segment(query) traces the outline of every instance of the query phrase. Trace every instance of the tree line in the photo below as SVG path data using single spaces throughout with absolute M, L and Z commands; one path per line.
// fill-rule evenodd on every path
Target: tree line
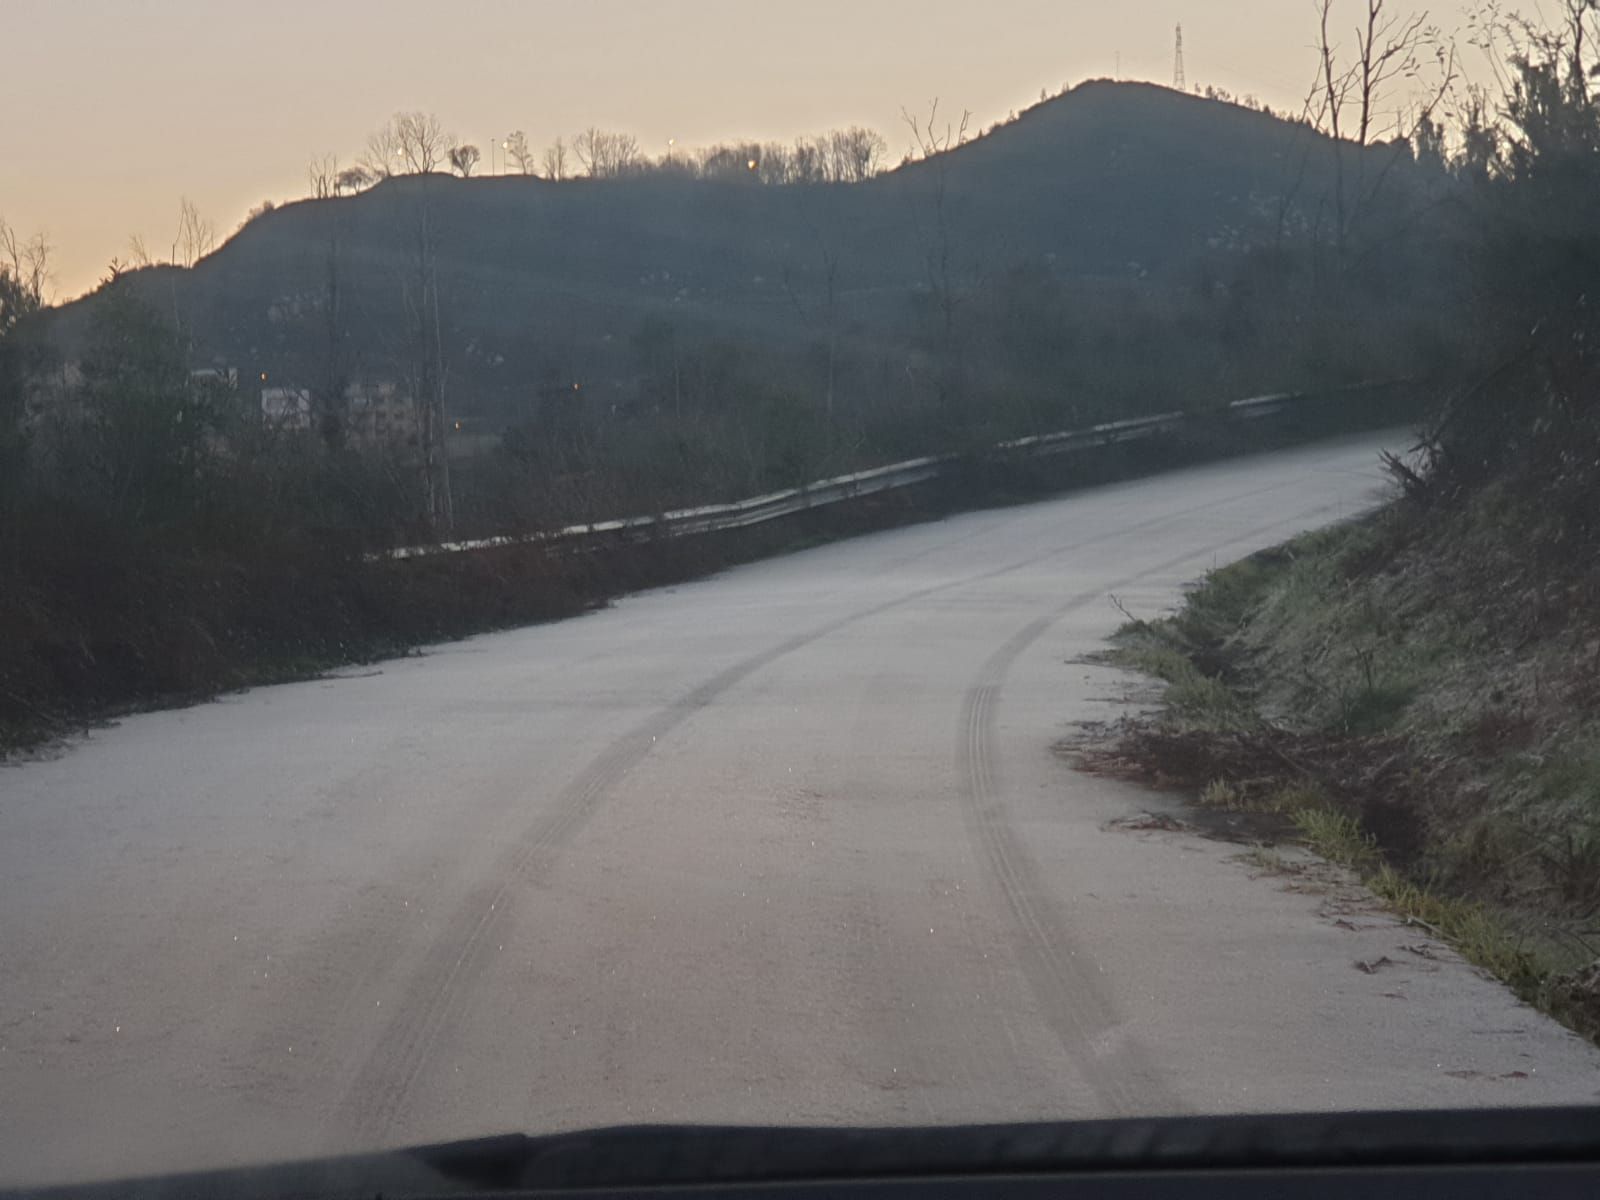
M 865 182 L 886 166 L 888 143 L 880 134 L 858 125 L 793 142 L 752 141 L 681 150 L 672 144 L 658 156 L 647 155 L 634 135 L 589 126 L 569 141 L 561 137 L 536 154 L 523 131 L 512 131 L 496 148 L 503 153 L 507 173 L 557 182 L 576 178 L 614 179 L 652 175 L 721 180 L 744 179 L 771 185 L 790 185 Z M 312 198 L 325 198 L 358 192 L 389 178 L 449 171 L 466 179 L 483 164 L 483 149 L 447 133 L 436 115 L 415 111 L 397 113 L 380 129 L 370 135 L 356 162 L 343 166 L 335 155 L 314 157 L 307 170 Z

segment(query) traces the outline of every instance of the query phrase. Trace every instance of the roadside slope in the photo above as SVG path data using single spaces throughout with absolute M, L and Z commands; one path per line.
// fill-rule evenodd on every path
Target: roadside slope
M 1291 831 L 1361 872 L 1400 912 L 1451 939 L 1468 957 L 1590 1037 L 1600 1037 L 1600 619 L 1600 575 L 1592 555 L 1593 461 L 1569 448 L 1570 479 L 1533 462 L 1529 452 L 1474 486 L 1443 494 L 1451 481 L 1442 468 L 1423 475 L 1400 463 L 1393 470 L 1413 489 L 1364 521 L 1306 536 L 1210 574 L 1171 618 L 1126 626 L 1114 658 L 1165 679 L 1165 711 L 1126 724 L 1113 744 L 1090 750 L 1091 767 L 1182 785 L 1213 810 L 1281 814 L 1295 830 L 1263 828 L 1263 841 Z

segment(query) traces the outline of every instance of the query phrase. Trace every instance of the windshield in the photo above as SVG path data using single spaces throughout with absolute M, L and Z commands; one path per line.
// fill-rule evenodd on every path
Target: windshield
M 1076 4 L 615 3 L 5 3 L 0 186 L 0 1088 L 0 1184 L 68 1182 L 611 1124 L 918 1125 L 1188 1114 L 1592 1104 L 1600 1094 L 1600 420 L 1594 299 L 1600 280 L 1600 14 L 1591 0 L 1520 6 L 1363 0 Z

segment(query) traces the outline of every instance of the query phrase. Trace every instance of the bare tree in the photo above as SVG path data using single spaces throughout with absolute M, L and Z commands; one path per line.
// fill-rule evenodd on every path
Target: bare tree
M 1313 126 L 1328 135 L 1334 162 L 1334 245 L 1338 261 L 1344 260 L 1350 235 L 1381 190 L 1392 169 L 1402 156 L 1409 156 L 1419 133 L 1427 128 L 1459 78 L 1454 47 L 1428 20 L 1427 11 L 1408 16 L 1393 14 L 1387 7 L 1388 0 L 1362 0 L 1347 62 L 1331 28 L 1338 0 L 1318 0 L 1319 36 L 1317 77 L 1306 111 Z M 1375 172 L 1366 149 L 1391 139 L 1393 149 Z M 1402 86 L 1417 92 L 1408 108 L 1399 95 Z M 1347 152 L 1355 150 L 1354 179 L 1348 167 Z M 1382 114 L 1391 112 L 1397 114 L 1386 122 Z
M 953 125 L 947 120 L 941 130 L 939 124 L 939 99 L 935 98 L 931 103 L 926 121 L 902 107 L 902 119 L 911 131 L 914 146 L 919 156 L 924 159 L 934 158 L 962 145 L 967 141 L 971 117 L 970 110 L 964 111 L 958 125 Z
M 505 150 L 508 160 L 516 165 L 519 172 L 524 175 L 531 175 L 535 173 L 536 162 L 534 153 L 530 148 L 526 134 L 519 129 L 509 135 L 505 144 Z
M 312 198 L 323 199 L 334 196 L 337 191 L 337 180 L 340 174 L 337 157 L 333 153 L 311 159 L 307 169 L 308 182 Z
M 381 180 L 396 174 L 424 174 L 434 172 L 447 163 L 454 139 L 446 133 L 436 116 L 418 111 L 396 113 L 383 128 L 370 135 L 360 163 Z
M 153 259 L 142 236 L 138 234 L 132 234 L 129 240 L 129 245 L 132 265 L 136 268 L 143 268 L 152 265 Z
M 402 158 L 395 129 L 392 122 L 368 136 L 367 143 L 358 164 L 376 180 L 387 179 L 400 172 Z
M 543 152 L 543 172 L 546 179 L 559 182 L 569 177 L 569 155 L 567 146 L 559 136 L 554 143 Z
M 202 217 L 197 208 L 189 198 L 185 197 L 180 200 L 180 216 L 178 230 L 173 244 L 171 261 L 186 268 L 191 267 L 215 248 L 215 226 L 209 219 Z
M 481 153 L 478 147 L 472 144 L 460 144 L 449 148 L 448 157 L 452 169 L 464 178 L 468 177 L 481 159 Z
M 819 139 L 802 139 L 797 140 L 791 156 L 793 181 L 800 184 L 815 184 L 827 181 L 826 156 Z
M 762 184 L 779 186 L 794 183 L 794 163 L 792 153 L 788 147 L 780 143 L 768 143 L 761 146 L 757 153 L 757 173 Z
M 637 139 L 631 135 L 609 132 L 591 126 L 575 138 L 574 151 L 580 163 L 589 177 L 597 179 L 615 178 L 636 169 L 640 162 L 641 156 Z
M 393 120 L 400 155 L 407 171 L 414 174 L 431 173 L 444 165 L 454 139 L 444 131 L 436 115 L 415 111 L 397 114 Z
M 35 307 L 41 306 L 46 302 L 50 277 L 49 261 L 52 248 L 42 232 L 24 241 L 4 219 L 0 217 L 0 270 L 6 271 L 20 287 L 23 295 Z
M 595 127 L 591 127 L 577 135 L 574 145 L 574 152 L 585 172 L 593 178 L 599 174 L 599 165 L 602 155 L 602 147 L 609 136 Z
M 830 177 L 836 182 L 862 182 L 878 172 L 887 149 L 887 141 L 875 131 L 860 127 L 851 127 L 833 132 L 827 136 L 827 157 Z M 963 117 L 960 133 L 961 140 L 965 141 L 966 127 L 970 114 Z
M 926 243 L 925 264 L 927 284 L 939 314 L 938 344 L 943 358 L 939 383 L 940 405 L 948 404 L 960 393 L 962 368 L 956 334 L 957 296 L 947 199 L 948 190 L 947 169 L 949 151 L 965 144 L 971 113 L 964 111 L 958 126 L 939 122 L 939 101 L 936 97 L 930 104 L 926 121 L 902 108 L 902 118 L 911 131 L 914 145 L 923 160 L 932 166 L 932 189 L 929 197 L 932 229 L 922 229 L 922 221 L 913 201 L 912 217 Z

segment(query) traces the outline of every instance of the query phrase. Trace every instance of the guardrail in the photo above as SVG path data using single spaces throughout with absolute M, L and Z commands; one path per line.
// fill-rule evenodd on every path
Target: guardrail
M 379 556 L 400 560 L 528 545 L 581 543 L 590 540 L 667 535 L 687 536 L 739 529 L 853 499 L 928 482 L 967 456 L 949 453 L 882 466 L 744 500 L 574 526 L 546 532 L 397 548 Z M 997 458 L 1029 458 L 1076 452 L 1155 437 L 1208 417 L 1228 421 L 1250 421 L 1278 415 L 1287 407 L 1310 399 L 1310 393 L 1277 393 L 1233 402 L 1214 412 L 1202 414 L 1174 412 L 1105 423 L 1082 429 L 1016 439 L 998 444 L 988 453 Z M 1358 385 L 1345 391 L 1388 386 L 1379 383 Z

